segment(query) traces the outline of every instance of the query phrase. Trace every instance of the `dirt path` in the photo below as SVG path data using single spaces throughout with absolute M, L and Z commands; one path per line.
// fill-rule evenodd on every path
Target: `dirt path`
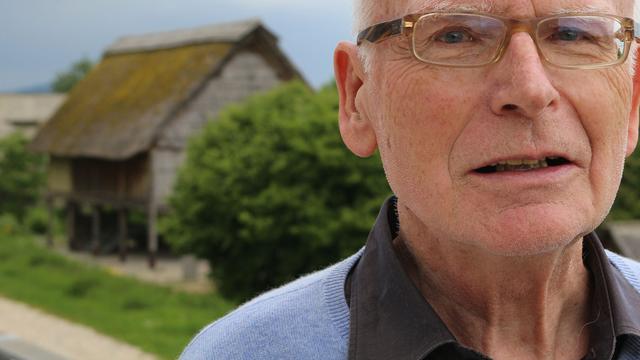
M 208 278 L 209 266 L 207 262 L 202 260 L 193 260 L 193 278 L 188 280 L 184 278 L 183 259 L 173 258 L 160 258 L 157 263 L 155 269 L 149 269 L 147 255 L 133 254 L 129 256 L 126 262 L 121 262 L 118 256 L 114 254 L 95 256 L 87 252 L 75 252 L 69 251 L 67 247 L 60 246 L 54 250 L 66 257 L 94 266 L 96 265 L 107 269 L 114 274 L 127 276 L 136 278 L 143 281 L 173 288 L 179 290 L 195 293 L 206 293 L 212 291 L 212 281 Z
M 130 345 L 123 343 L 101 334 L 90 328 L 72 323 L 68 321 L 45 313 L 39 310 L 5 298 L 0 297 L 0 336 L 14 336 L 43 349 L 70 360 L 111 360 L 115 359 L 122 360 L 152 360 L 157 358 L 152 355 L 144 352 Z

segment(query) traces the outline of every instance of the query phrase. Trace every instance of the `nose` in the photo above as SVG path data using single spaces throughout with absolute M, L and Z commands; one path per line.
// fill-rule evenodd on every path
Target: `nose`
M 493 113 L 500 115 L 518 114 L 530 118 L 535 118 L 557 102 L 559 94 L 551 82 L 533 40 L 530 35 L 525 32 L 518 32 L 513 35 L 501 60 L 492 67 L 490 76 L 494 86 L 490 101 L 490 106 Z

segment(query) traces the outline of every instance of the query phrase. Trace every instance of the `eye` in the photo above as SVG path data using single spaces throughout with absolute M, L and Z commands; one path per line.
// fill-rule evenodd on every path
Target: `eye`
M 576 28 L 564 27 L 560 27 L 553 32 L 550 37 L 551 40 L 572 42 L 576 42 L 574 41 L 589 39 L 589 35 L 585 32 L 580 29 Z
M 448 44 L 455 44 L 459 43 L 470 42 L 474 40 L 474 39 L 470 32 L 464 29 L 449 29 L 441 31 L 435 35 L 435 40 L 441 42 Z

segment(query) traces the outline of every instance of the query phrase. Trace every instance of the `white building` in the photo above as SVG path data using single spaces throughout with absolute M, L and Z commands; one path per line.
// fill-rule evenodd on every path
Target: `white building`
M 0 137 L 3 137 L 15 131 L 20 131 L 30 138 L 34 136 L 39 127 L 49 119 L 66 99 L 66 95 L 49 93 L 41 94 L 24 94 L 0 93 Z

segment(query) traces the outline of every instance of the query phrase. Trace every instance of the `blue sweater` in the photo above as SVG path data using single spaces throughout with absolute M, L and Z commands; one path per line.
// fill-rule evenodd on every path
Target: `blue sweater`
M 180 359 L 184 360 L 225 359 L 324 359 L 347 359 L 349 332 L 349 312 L 344 293 L 344 285 L 347 274 L 362 254 L 362 250 L 356 254 L 331 267 L 304 277 L 282 287 L 268 292 L 245 304 L 234 311 L 203 329 L 191 342 L 184 351 Z M 620 270 L 627 280 L 640 292 L 640 264 L 607 251 L 610 260 L 615 267 Z M 640 341 L 628 342 L 616 359 L 621 360 L 640 359 Z

